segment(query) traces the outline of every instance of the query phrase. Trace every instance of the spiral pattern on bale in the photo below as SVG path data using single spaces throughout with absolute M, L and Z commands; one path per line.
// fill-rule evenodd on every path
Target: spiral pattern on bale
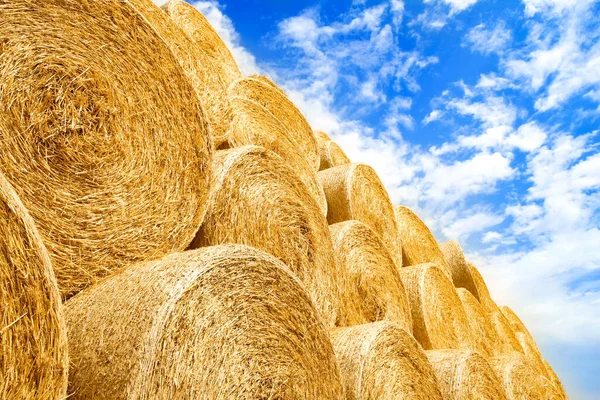
M 250 100 L 239 97 L 233 97 L 230 101 L 233 118 L 228 135 L 230 147 L 253 145 L 264 147 L 280 155 L 294 170 L 318 203 L 325 215 L 327 214 L 327 201 L 323 189 L 320 185 L 313 167 L 309 163 L 300 150 L 297 143 L 290 135 L 288 130 L 274 115 L 260 104 Z
M 319 171 L 342 165 L 351 163 L 351 161 L 339 145 L 332 141 L 328 135 L 321 131 L 315 131 L 315 135 L 317 140 L 319 150 L 320 160 Z
M 159 260 L 134 265 L 75 296 L 64 304 L 69 328 L 69 350 L 72 362 L 69 377 L 69 392 L 72 399 L 230 399 L 234 398 L 341 399 L 343 391 L 334 352 L 326 329 L 301 284 L 283 263 L 268 254 L 246 246 L 228 245 L 176 253 Z
M 413 325 L 413 335 L 425 350 L 446 349 L 476 349 L 476 345 L 470 329 L 468 320 L 457 293 L 452 283 L 439 267 L 430 263 L 416 266 L 405 267 L 400 270 L 400 275 L 406 289 L 409 299 L 411 308 Z
M 299 109 L 291 102 L 283 91 L 276 84 L 266 77 L 262 76 L 248 76 L 240 79 L 235 82 L 229 87 L 228 92 L 229 98 L 238 97 L 253 101 L 261 105 L 276 117 L 283 125 L 287 131 L 289 138 L 294 141 L 304 157 L 315 172 L 319 170 L 320 159 L 318 149 L 317 141 L 312 129 Z
M 434 370 L 445 400 L 474 400 L 483 399 L 508 400 L 503 387 L 492 368 L 483 356 L 476 352 L 465 350 L 435 350 L 426 352 L 428 358 Z
M 68 364 L 66 327 L 64 319 L 59 290 L 53 272 L 49 256 L 33 221 L 15 191 L 0 172 L 0 378 L 0 399 L 57 399 L 66 397 Z
M 479 300 L 479 295 L 477 291 L 475 283 L 461 247 L 457 241 L 453 240 L 441 244 L 440 247 L 450 271 L 455 287 L 460 288 L 464 288 L 468 290 Z
M 552 384 L 548 381 L 546 377 L 542 376 L 528 363 L 526 358 L 522 353 L 516 352 L 511 352 L 506 354 L 490 359 L 490 364 L 504 388 L 506 395 L 509 400 L 548 400 L 552 399 L 557 400 L 551 392 L 555 392 Z
M 485 357 L 490 357 L 496 355 L 502 349 L 497 347 L 501 339 L 491 321 L 491 315 L 486 312 L 477 299 L 473 296 L 471 292 L 463 288 L 458 288 L 457 292 L 461 301 L 477 346 L 477 351 Z
M 0 86 L 0 166 L 34 219 L 50 255 L 61 292 L 68 297 L 114 270 L 130 263 L 159 257 L 187 247 L 202 220 L 213 152 L 207 123 L 197 96 L 181 67 L 167 46 L 130 3 L 113 0 L 15 0 L 0 4 L 0 75 L 2 82 Z
M 361 222 L 352 220 L 330 225 L 331 235 L 336 262 L 341 275 L 339 280 L 341 288 L 340 300 L 340 309 L 338 314 L 336 326 L 349 326 L 384 320 L 393 322 L 412 333 L 412 319 L 407 295 L 394 261 L 379 236 L 369 227 Z
M 435 375 L 425 353 L 412 336 L 397 325 L 389 322 L 378 322 L 343 328 L 337 328 L 331 331 L 331 338 L 340 367 L 343 382 L 346 389 L 346 400 L 386 400 L 399 399 L 422 400 L 442 400 L 442 395 Z
M 374 170 L 369 165 L 354 163 L 331 168 L 318 172 L 318 178 L 324 190 L 328 206 L 327 218 L 329 225 L 350 220 L 357 220 L 366 224 L 379 234 L 396 264 L 397 268 L 402 268 L 402 252 L 392 204 L 385 188 Z
M 439 267 L 452 279 L 451 273 L 443 254 L 435 238 L 427 226 L 410 208 L 403 206 L 395 206 L 394 210 L 399 236 L 402 246 L 402 258 L 404 266 L 411 266 L 426 263 L 431 263 L 435 264 Z
M 300 279 L 329 327 L 335 324 L 338 307 L 339 268 L 335 263 L 332 244 L 326 219 L 316 202 L 290 166 L 278 155 L 264 148 L 255 146 L 216 151 L 213 167 L 214 172 L 207 204 L 207 214 L 191 246 L 193 248 L 230 243 L 237 243 L 256 247 L 281 259 Z

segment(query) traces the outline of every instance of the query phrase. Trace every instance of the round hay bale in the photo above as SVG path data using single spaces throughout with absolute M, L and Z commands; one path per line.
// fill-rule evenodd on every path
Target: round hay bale
M 377 322 L 357 326 L 335 329 L 331 331 L 331 338 L 340 368 L 343 382 L 346 389 L 346 400 L 385 400 L 400 399 L 423 400 L 441 400 L 442 396 L 437 380 L 424 352 L 412 336 L 397 325 L 389 322 Z
M 319 170 L 320 159 L 318 149 L 317 141 L 312 129 L 298 108 L 291 102 L 283 91 L 274 83 L 269 79 L 263 76 L 248 76 L 240 79 L 235 82 L 229 87 L 228 94 L 229 98 L 239 97 L 256 102 L 262 106 L 275 116 L 282 124 L 288 132 L 288 137 L 296 143 L 297 147 L 315 172 Z
M 384 320 L 393 322 L 412 333 L 412 320 L 410 308 L 406 292 L 393 259 L 390 255 L 380 237 L 369 227 L 361 222 L 352 220 L 330 225 L 331 235 L 336 262 L 342 276 L 338 281 L 341 287 L 340 306 L 336 326 L 349 326 Z
M 540 380 L 541 380 L 544 393 L 544 399 L 553 400 L 565 400 L 568 398 L 564 392 L 552 382 L 552 380 L 545 376 L 539 376 Z
M 497 347 L 500 339 L 496 330 L 492 323 L 490 314 L 488 314 L 471 292 L 463 288 L 458 288 L 457 292 L 460 298 L 476 343 L 478 352 L 486 357 L 490 357 L 497 354 L 502 349 Z
M 233 97 L 230 102 L 233 118 L 228 135 L 231 148 L 248 145 L 255 145 L 264 147 L 280 155 L 294 170 L 316 200 L 326 216 L 327 210 L 327 202 L 324 191 L 317 179 L 314 169 L 303 155 L 294 139 L 290 136 L 289 132 L 285 127 L 274 115 L 261 105 L 253 101 L 238 97 Z
M 459 288 L 461 287 L 468 290 L 479 300 L 479 296 L 475 284 L 460 244 L 454 240 L 440 244 L 440 249 L 443 254 L 452 277 L 455 287 Z
M 136 264 L 73 297 L 64 304 L 69 328 L 69 349 L 72 361 L 69 379 L 69 392 L 72 399 L 230 399 L 234 398 L 339 399 L 343 392 L 336 360 L 328 333 L 301 284 L 282 262 L 267 254 L 248 246 L 229 246 L 213 247 L 173 254 L 160 260 Z
M 315 135 L 317 140 L 319 150 L 320 160 L 319 171 L 346 164 L 350 164 L 351 162 L 339 145 L 332 141 L 328 135 L 321 131 L 315 131 Z
M 534 341 L 532 336 L 522 321 L 512 309 L 507 306 L 502 306 L 499 308 L 509 322 L 512 328 L 515 333 L 521 332 L 531 337 L 531 340 Z
M 403 206 L 394 206 L 395 219 L 398 227 L 399 239 L 402 244 L 402 257 L 404 266 L 411 266 L 426 263 L 433 263 L 437 265 L 452 279 L 450 270 L 436 240 L 431 232 L 424 222 L 411 210 L 407 207 Z
M 513 330 L 509 322 L 499 308 L 491 313 L 490 314 L 492 323 L 497 333 L 500 340 L 496 346 L 497 350 L 497 354 L 502 354 L 514 351 L 525 353 Z
M 210 72 L 219 76 L 225 84 L 225 89 L 242 76 L 238 66 L 233 56 L 227 46 L 206 18 L 206 17 L 190 4 L 182 0 L 171 0 L 162 6 L 163 11 L 172 18 L 175 22 L 187 35 L 192 42 L 201 50 L 206 53 L 212 62 L 210 66 Z
M 0 378 L 0 399 L 61 399 L 66 396 L 68 360 L 67 351 L 67 332 L 58 288 L 49 256 L 31 217 L 16 193 L 4 176 L 0 172 Z
M 490 313 L 498 311 L 498 307 L 492 299 L 488 288 L 481 274 L 477 268 L 472 264 L 468 262 L 468 267 L 475 286 L 478 294 L 478 299 L 480 303 L 487 312 Z
M 155 258 L 183 249 L 190 243 L 203 217 L 213 151 L 208 127 L 197 96 L 178 62 L 160 37 L 129 3 L 112 0 L 83 1 L 73 0 L 40 1 L 16 0 L 0 4 L 0 47 L 0 124 L 0 166 L 34 219 L 50 255 L 61 292 L 68 297 L 116 269 L 135 261 Z
M 439 267 L 433 264 L 429 263 L 400 269 L 400 275 L 406 289 L 409 298 L 412 315 L 413 327 L 413 335 L 425 350 L 446 349 L 476 349 L 475 342 L 464 310 L 459 297 L 452 283 Z
M 508 400 L 548 400 L 548 388 L 545 382 L 547 382 L 546 378 L 538 374 L 536 370 L 527 361 L 524 355 L 518 352 L 512 352 L 490 359 L 490 364 L 495 372 L 505 390 Z
M 331 168 L 318 173 L 318 178 L 324 190 L 328 206 L 327 218 L 330 225 L 340 222 L 351 220 L 358 220 L 369 226 L 379 234 L 399 269 L 402 265 L 402 253 L 393 208 L 388 194 L 376 173 L 369 165 L 354 163 Z
M 544 364 L 546 368 L 547 375 L 549 378 L 551 382 L 555 387 L 563 399 L 567 399 L 567 395 L 563 385 L 561 381 L 556 373 L 550 364 L 545 360 L 544 359 Z
M 339 274 L 334 259 L 332 244 L 326 219 L 316 202 L 290 166 L 278 155 L 264 148 L 255 146 L 216 151 L 213 164 L 214 171 L 207 206 L 208 210 L 203 223 L 190 247 L 194 248 L 229 243 L 243 244 L 255 247 L 280 258 L 300 279 L 329 327 L 334 325 L 338 308 L 338 288 Z
M 467 350 L 437 350 L 425 352 L 434 370 L 445 400 L 487 399 L 502 400 L 508 400 L 505 391 L 490 365 L 483 356 L 475 352 Z
M 529 362 L 539 373 L 539 374 L 550 378 L 543 359 L 540 349 L 530 335 L 528 335 L 522 332 L 516 332 L 515 335 L 522 347 L 523 351 Z
M 226 135 L 231 119 L 226 93 L 227 85 L 219 75 L 215 73 L 214 60 L 203 50 L 192 42 L 181 28 L 167 15 L 150 0 L 126 0 L 139 11 L 169 47 L 179 62 L 201 102 L 205 111 L 205 115 L 211 127 L 213 141 L 216 147 L 226 141 Z

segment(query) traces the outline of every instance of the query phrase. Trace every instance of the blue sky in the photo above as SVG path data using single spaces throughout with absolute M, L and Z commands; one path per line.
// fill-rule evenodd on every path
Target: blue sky
M 600 3 L 589 0 L 321 0 L 282 1 L 278 0 L 218 0 L 191 2 L 206 15 L 230 47 L 244 73 L 259 73 L 271 76 L 303 111 L 314 128 L 328 131 L 354 161 L 371 164 L 382 178 L 395 204 L 409 205 L 428 223 L 440 241 L 457 238 L 485 277 L 497 303 L 510 305 L 526 322 L 550 363 L 555 367 L 572 399 L 600 399 L 600 264 L 600 131 Z

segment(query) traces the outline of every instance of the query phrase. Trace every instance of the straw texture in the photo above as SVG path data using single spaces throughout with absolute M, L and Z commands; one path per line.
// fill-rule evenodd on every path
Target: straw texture
M 535 369 L 529 365 L 524 355 L 518 352 L 512 352 L 494 358 L 490 360 L 490 364 L 498 377 L 505 390 L 508 400 L 548 400 L 553 397 L 548 397 L 549 385 L 546 385 L 547 379 L 537 373 Z
M 315 135 L 317 140 L 319 150 L 320 160 L 319 171 L 338 166 L 351 163 L 350 159 L 346 155 L 339 145 L 332 141 L 328 135 L 321 131 L 315 131 Z
M 523 351 L 530 364 L 538 371 L 540 375 L 546 376 L 547 378 L 551 378 L 548 372 L 541 353 L 540 349 L 530 335 L 528 335 L 522 332 L 516 332 L 515 334 L 517 338 L 523 349 Z
M 266 149 L 255 146 L 216 151 L 213 166 L 214 173 L 207 205 L 208 211 L 204 221 L 191 246 L 193 248 L 229 243 L 247 244 L 267 252 L 281 259 L 304 283 L 309 294 L 329 327 L 335 323 L 338 306 L 339 270 L 334 260 L 333 249 L 326 219 L 316 202 L 291 168 L 281 157 Z
M 241 73 L 232 54 L 224 42 L 205 17 L 194 7 L 190 4 L 182 0 L 171 0 L 162 6 L 162 8 L 188 36 L 194 44 L 207 55 L 212 62 L 210 66 L 211 70 L 210 72 L 219 76 L 225 84 L 225 89 L 234 82 L 241 77 Z
M 283 91 L 274 83 L 269 79 L 263 76 L 248 76 L 240 79 L 233 83 L 229 88 L 228 92 L 230 98 L 239 97 L 253 101 L 261 105 L 276 117 L 283 125 L 287 131 L 289 138 L 293 140 L 304 157 L 315 172 L 319 170 L 320 159 L 317 142 L 312 129 L 298 108 L 291 102 Z
M 452 283 L 439 267 L 430 263 L 416 266 L 405 267 L 400 270 L 400 274 L 408 295 L 411 308 L 413 324 L 413 335 L 425 350 L 444 349 L 476 349 L 476 345 L 464 310 L 459 297 Z
M 455 287 L 459 288 L 461 287 L 468 290 L 479 300 L 479 295 L 468 265 L 461 247 L 457 241 L 453 240 L 441 244 L 440 247 L 450 271 Z
M 411 335 L 395 324 L 384 322 L 378 322 L 350 327 L 334 329 L 331 333 L 331 338 L 340 367 L 343 382 L 346 389 L 346 400 L 387 400 L 398 399 L 421 400 L 441 400 L 442 396 L 436 378 L 424 352 Z
M 395 322 L 407 331 L 412 333 L 412 319 L 407 295 L 394 261 L 377 233 L 361 222 L 353 220 L 335 224 L 330 226 L 336 263 L 342 274 L 341 281 L 341 302 L 337 320 L 337 326 L 349 326 L 384 320 Z
M 404 266 L 411 266 L 426 263 L 434 263 L 439 267 L 452 279 L 451 273 L 443 254 L 438 244 L 430 230 L 422 220 L 411 210 L 407 207 L 403 206 L 395 206 L 394 211 L 400 240 L 402 244 L 402 257 Z
M 502 354 L 514 351 L 525 353 L 513 330 L 509 322 L 499 308 L 490 314 L 493 325 L 500 339 L 500 340 L 496 346 L 499 354 Z
M 323 189 L 319 183 L 314 169 L 305 158 L 296 141 L 291 137 L 288 129 L 269 111 L 260 104 L 250 100 L 239 97 L 234 97 L 230 100 L 233 118 L 228 135 L 231 147 L 237 147 L 247 145 L 255 145 L 264 147 L 280 155 L 294 170 L 319 204 L 325 216 L 327 212 L 327 201 Z
M 477 346 L 477 351 L 487 358 L 497 354 L 502 348 L 497 345 L 501 340 L 491 320 L 491 315 L 486 312 L 477 299 L 473 296 L 471 292 L 463 288 L 458 288 L 457 291 L 464 309 Z
M 227 85 L 215 70 L 214 61 L 200 46 L 195 45 L 180 27 L 164 12 L 149 0 L 126 0 L 137 9 L 165 42 L 178 60 L 200 100 L 204 108 L 206 118 L 210 124 L 213 141 L 216 146 L 224 142 L 231 118 L 227 101 L 226 91 Z
M 544 359 L 544 364 L 546 368 L 547 374 L 551 382 L 555 387 L 559 394 L 563 399 L 567 399 L 567 395 L 565 391 L 564 387 L 558 376 L 554 370 L 549 363 L 545 360 Z
M 466 350 L 438 350 L 425 352 L 434 370 L 445 400 L 491 399 L 498 400 L 507 400 L 506 394 L 503 387 L 486 359 L 476 352 Z
M 327 220 L 331 224 L 351 220 L 358 220 L 369 226 L 379 234 L 399 269 L 402 265 L 402 252 L 392 205 L 388 194 L 376 173 L 371 167 L 364 164 L 355 163 L 335 167 L 319 172 L 318 177 L 326 195 L 328 206 Z
M 218 246 L 170 255 L 160 260 L 134 265 L 73 297 L 65 305 L 69 334 L 69 350 L 72 358 L 69 380 L 69 392 L 72 399 L 238 399 L 340 399 L 343 392 L 335 356 L 327 332 L 300 283 L 285 265 L 270 255 L 246 246 Z
M 472 278 L 478 294 L 478 299 L 483 308 L 489 313 L 499 311 L 498 307 L 492 299 L 488 288 L 486 284 L 484 279 L 478 269 L 471 263 L 467 263 Z
M 49 256 L 39 235 L 32 219 L 12 187 L 0 172 L 0 399 L 58 399 L 66 396 L 68 362 L 66 329 L 58 287 L 53 272 Z
M 0 75 L 2 83 L 0 87 L 0 166 L 34 219 L 51 257 L 57 280 L 63 295 L 69 296 L 116 269 L 133 261 L 155 258 L 184 248 L 189 244 L 203 217 L 212 153 L 209 130 L 196 94 L 179 64 L 163 41 L 130 4 L 112 0 L 83 1 L 69 0 L 15 0 L 0 4 Z

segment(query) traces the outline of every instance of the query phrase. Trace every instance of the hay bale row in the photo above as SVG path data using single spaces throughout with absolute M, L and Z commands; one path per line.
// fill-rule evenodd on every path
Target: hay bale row
M 327 134 L 321 131 L 316 131 L 314 132 L 318 145 L 320 158 L 319 171 L 342 165 L 352 163 L 340 146 L 335 143 Z
M 423 350 L 411 335 L 397 325 L 389 322 L 378 322 L 343 328 L 337 328 L 331 331 L 331 338 L 340 368 L 343 383 L 346 390 L 346 400 L 383 400 L 402 399 L 425 400 L 439 400 L 443 398 L 435 375 Z
M 72 0 L 16 0 L 0 4 L 0 74 L 2 81 L 0 88 L 0 167 L 30 213 L 50 254 L 60 290 L 66 298 L 112 272 L 133 262 L 153 259 L 183 249 L 190 243 L 203 217 L 213 151 L 207 122 L 197 95 L 184 71 L 170 49 L 146 20 L 127 2 L 111 0 L 84 1 Z
M 372 168 L 364 164 L 355 163 L 338 166 L 318 172 L 318 178 L 324 190 L 328 206 L 327 219 L 330 224 L 352 220 L 358 220 L 373 228 L 381 237 L 399 269 L 402 265 L 402 257 L 401 244 L 398 239 L 398 233 L 392 205 L 388 194 L 376 173 Z
M 329 327 L 334 325 L 339 306 L 338 301 L 339 269 L 334 260 L 332 243 L 326 219 L 317 203 L 286 161 L 273 152 L 256 145 L 216 151 L 213 164 L 214 171 L 207 203 L 207 214 L 190 248 L 194 248 L 231 243 L 243 244 L 255 247 L 279 258 L 299 277 Z
M 16 192 L 0 172 L 0 388 L 0 399 L 63 399 L 66 395 L 68 362 L 66 329 L 60 297 L 60 293 L 55 279 L 49 255 L 31 217 L 16 193 Z
M 69 328 L 69 347 L 71 362 L 69 393 L 72 399 L 181 399 L 200 398 L 221 399 L 242 398 L 341 399 L 343 391 L 333 349 L 326 330 L 302 285 L 281 261 L 256 249 L 244 246 L 219 246 L 173 254 L 157 261 L 136 264 L 73 297 L 64 304 Z
M 349 326 L 384 320 L 393 322 L 412 333 L 412 319 L 407 295 L 394 261 L 377 233 L 361 222 L 352 220 L 335 224 L 330 226 L 332 242 L 337 266 L 340 272 L 340 308 L 338 315 L 336 326 Z
M 440 247 L 450 271 L 455 287 L 460 288 L 464 288 L 468 290 L 479 300 L 479 295 L 463 251 L 460 245 L 457 241 L 453 240 L 441 244 Z
M 477 349 L 466 315 L 454 286 L 440 268 L 432 263 L 415 266 L 405 267 L 400 270 L 401 278 L 407 291 L 411 309 L 413 325 L 413 335 L 425 350 L 446 349 Z
M 505 391 L 490 365 L 483 356 L 478 353 L 467 350 L 436 350 L 434 351 L 426 351 L 427 356 L 432 366 L 438 380 L 444 399 L 449 400 L 489 399 L 500 400 L 508 400 Z

